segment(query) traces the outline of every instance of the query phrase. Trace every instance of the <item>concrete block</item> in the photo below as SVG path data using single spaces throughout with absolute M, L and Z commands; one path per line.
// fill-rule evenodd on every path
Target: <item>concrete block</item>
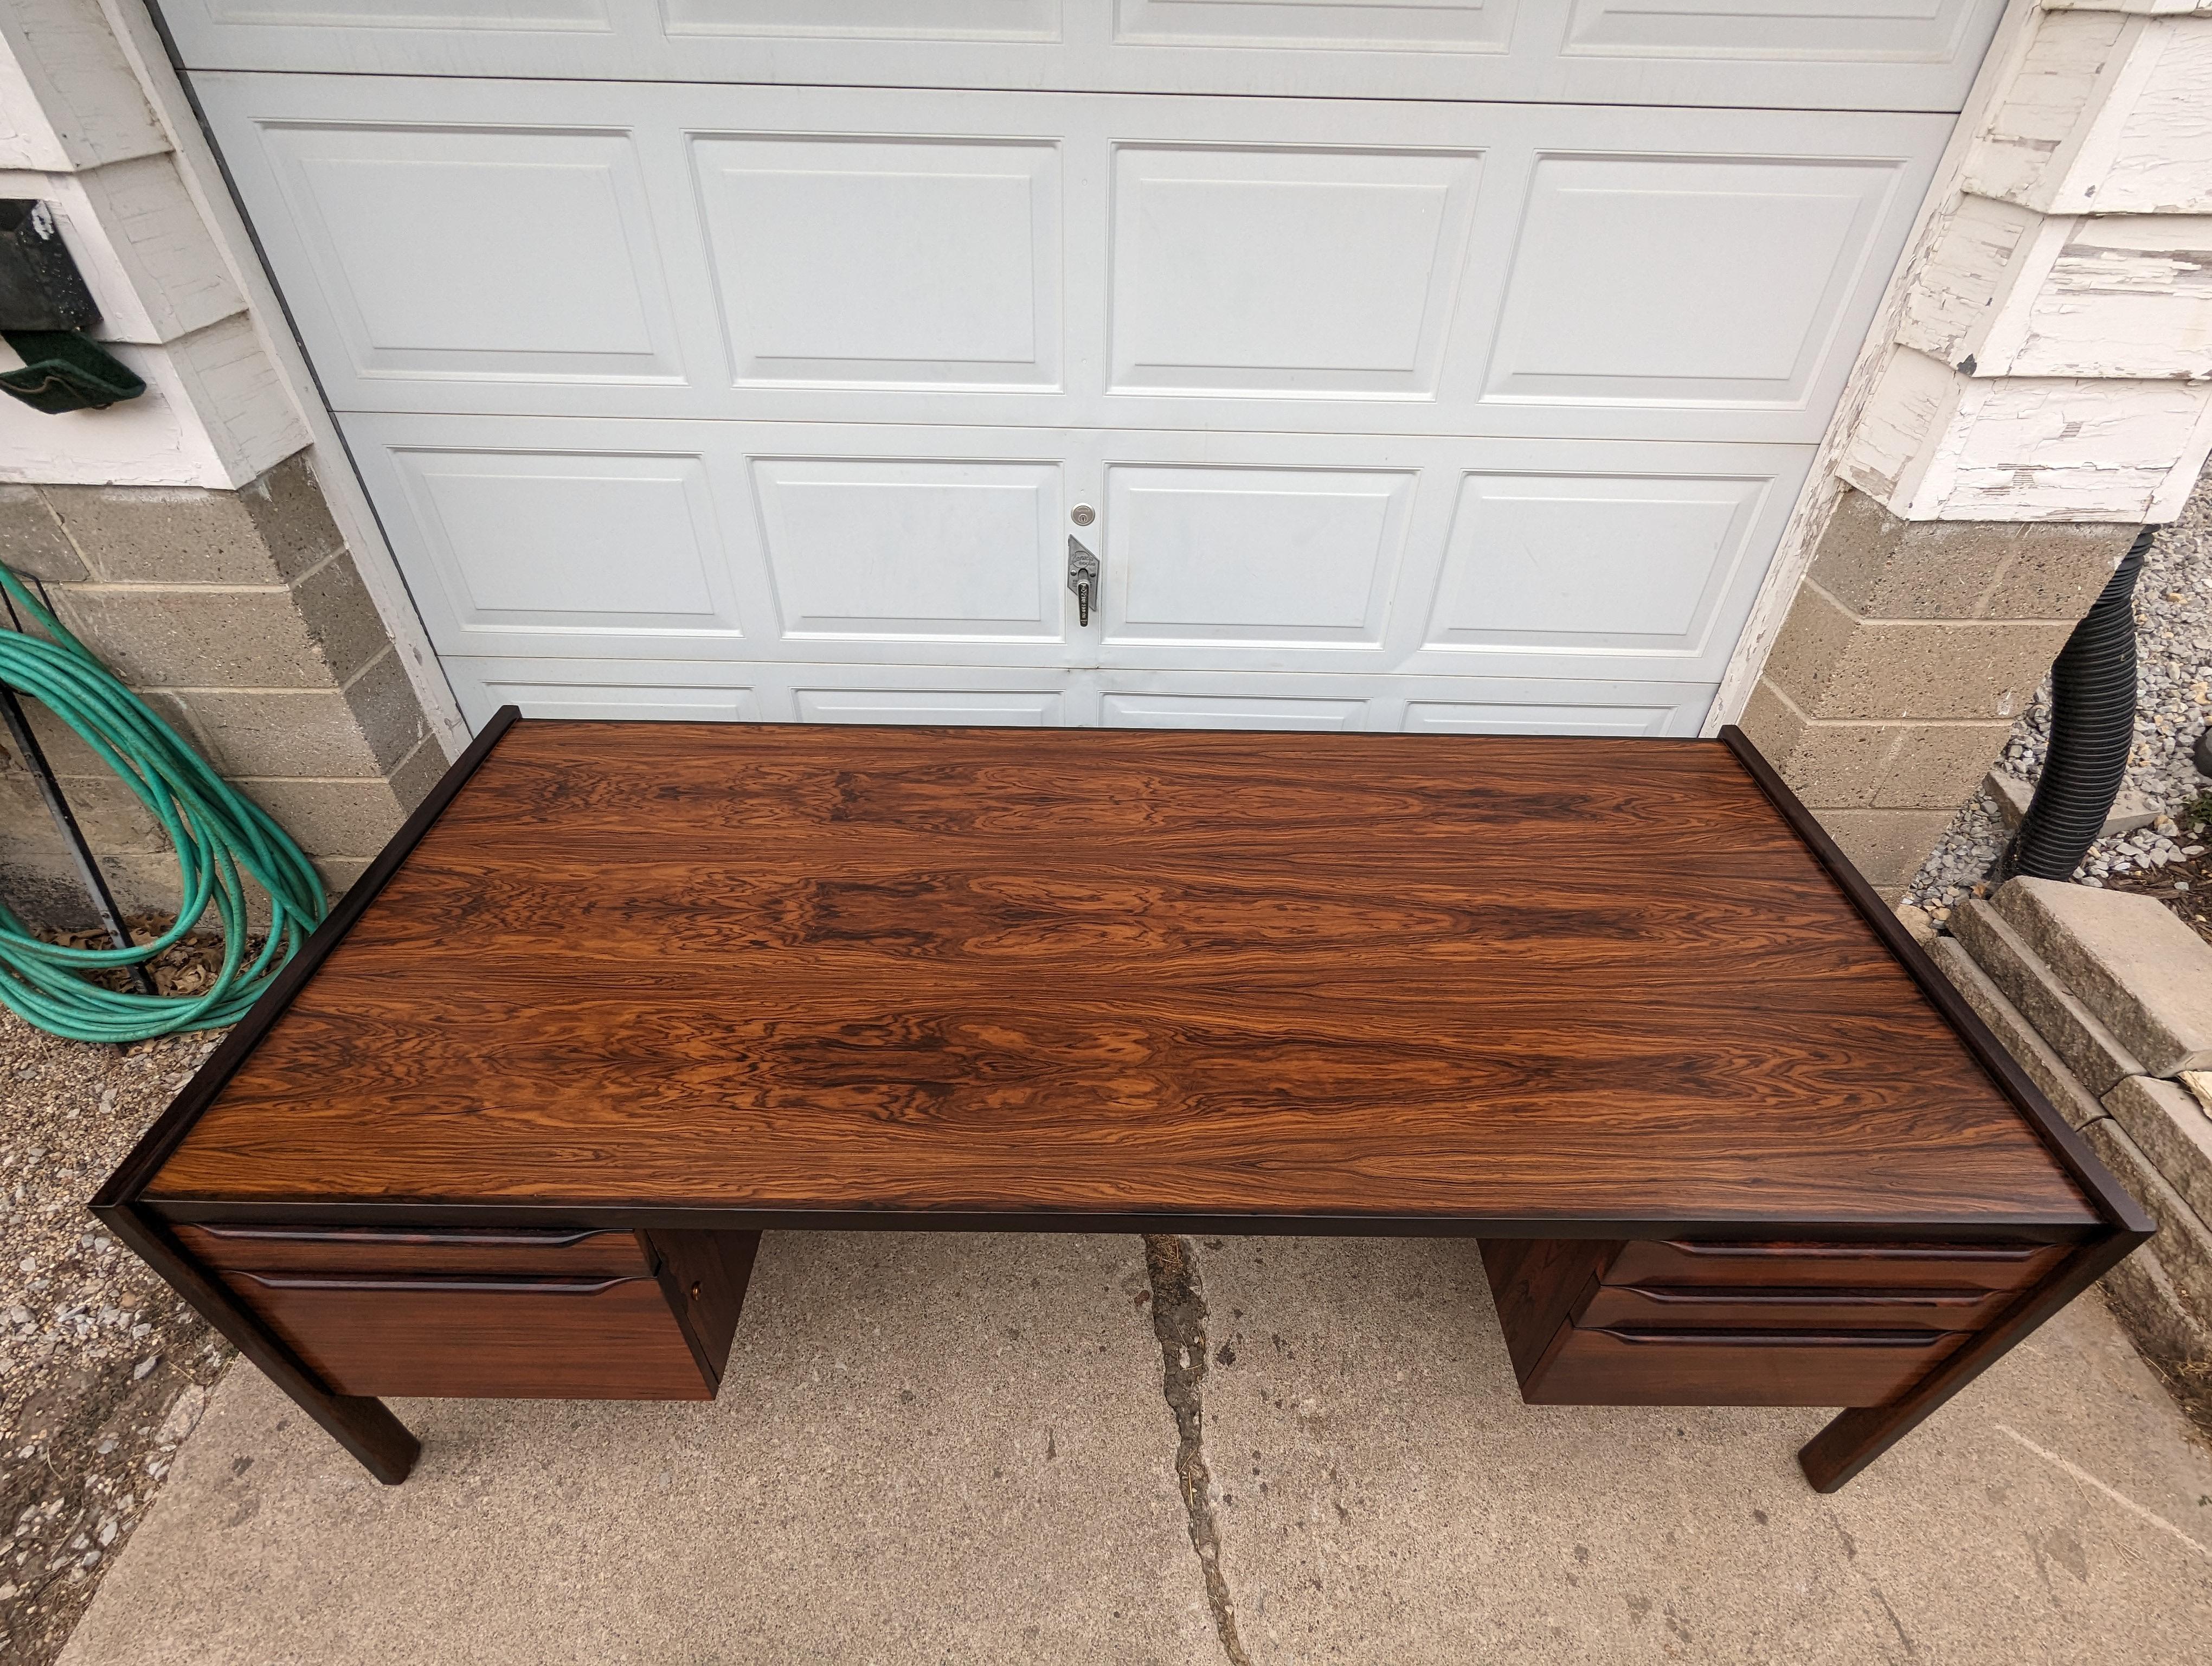
M 2201 1219 L 2212 1220 L 2212 1121 L 2192 1096 L 2173 1082 L 2136 1074 L 2124 1079 L 2104 1096 L 2103 1105 Z
M 314 859 L 373 858 L 443 775 L 447 762 L 435 743 L 426 739 L 388 779 L 253 779 L 237 781 Z
M 1812 581 L 1850 612 L 1867 620 L 2078 620 L 2095 599 L 2138 529 L 2132 524 L 2105 522 L 2073 525 L 1966 520 L 1905 520 L 1893 514 L 1872 496 L 1847 486 L 1820 540 L 1810 570 Z
M 1876 785 L 1873 803 L 1878 808 L 1928 808 L 1955 812 L 2010 737 L 2011 723 L 1999 721 L 1986 723 L 1933 723 L 1899 726 L 1897 748 Z
M 2002 769 L 1992 769 L 1982 783 L 1995 801 L 2004 824 L 2015 829 L 2023 819 L 2033 800 L 2033 786 Z M 2106 838 L 2130 832 L 2150 824 L 2160 812 L 2137 793 L 2124 789 L 2116 798 L 2112 811 L 2102 824 L 2099 836 Z
M 1784 781 L 1808 805 L 1870 807 L 1881 771 L 1897 741 L 1893 729 L 1879 724 L 1815 724 L 1802 714 L 1764 675 L 1754 684 L 1741 720 L 1741 727 Z
M 2093 522 L 2032 522 L 2022 525 L 2010 559 L 1981 603 L 1980 617 L 1990 618 L 2080 620 L 2096 599 L 2141 528 L 2133 523 Z
M 2024 710 L 2072 629 L 2072 622 L 1862 620 L 1814 585 L 1802 587 L 1775 643 L 1764 673 L 1801 713 L 1811 719 L 1902 720 L 1979 721 L 2010 721 Z
M 112 775 L 70 779 L 60 783 L 74 818 L 94 850 L 102 854 L 155 854 L 173 848 L 160 820 L 122 780 Z
M 234 784 L 252 797 L 312 857 L 373 857 L 398 829 L 410 808 L 398 801 L 390 781 L 379 779 L 353 780 L 271 779 L 243 780 Z
M 2009 722 L 1948 723 L 1815 721 L 1799 711 L 1784 693 L 1762 677 L 1747 702 L 1741 724 L 1765 757 L 1808 805 L 1862 808 L 1918 808 L 1954 810 L 2011 734 Z
M 2094 1096 L 2107 1093 L 2124 1079 L 2144 1073 L 2142 1063 L 2066 986 L 1987 902 L 1970 899 L 1951 915 L 1948 925 L 1972 959 Z
M 210 759 L 225 775 L 245 778 L 298 777 L 352 778 L 381 775 L 387 766 L 362 730 L 353 707 L 341 690 L 194 690 L 182 696 L 208 738 Z
M 404 812 L 410 813 L 429 793 L 449 768 L 449 762 L 435 740 L 427 737 L 392 774 L 390 778 L 392 794 Z
M 11 845 L 0 848 L 0 894 L 17 913 L 37 925 L 69 928 L 88 927 L 99 923 L 71 858 L 57 851 L 20 851 Z M 173 919 L 180 902 L 178 864 L 173 854 L 130 854 L 97 856 L 102 873 L 117 903 L 126 915 L 154 915 Z
M 2159 1253 L 2160 1240 L 2154 1238 L 2135 1250 L 2100 1280 L 2097 1287 L 2142 1353 L 2173 1371 L 2202 1377 L 2212 1375 L 2212 1333 L 2188 1304 L 2166 1269 Z
M 1954 937 L 1937 938 L 1931 952 L 1932 958 L 2070 1127 L 2079 1129 L 2108 1114 L 2094 1093 L 2069 1069 Z
M 1895 559 L 1896 550 L 1907 525 L 1868 493 L 1846 484 L 1834 502 L 1827 524 L 1820 532 L 1807 575 L 1847 609 L 1863 615 Z
M 321 564 L 342 545 L 304 453 L 273 468 L 250 485 L 234 492 L 184 487 L 51 486 L 45 489 L 52 509 L 98 576 L 112 581 L 167 584 L 282 584 Z
M 343 693 L 380 773 L 390 769 L 409 757 L 433 731 L 397 648 L 390 648 L 374 660 L 345 686 Z
M 2212 947 L 2153 897 L 2023 877 L 2008 882 L 1994 893 L 1996 909 L 2029 946 L 2142 1063 L 2147 1073 L 2162 1076 L 2212 1066 Z
M 292 593 L 300 614 L 338 685 L 343 686 L 391 647 L 391 638 L 349 554 L 342 553 L 294 585 Z
M 2194 1335 L 2212 1341 L 2212 1232 L 2114 1118 L 2106 1116 L 2081 1129 L 2083 1138 L 2120 1183 L 2148 1212 L 2159 1230 L 2149 1243 L 2172 1298 Z
M 334 858 L 314 860 L 313 865 L 323 883 L 328 901 L 333 904 L 357 881 L 374 859 L 365 858 Z
M 281 588 L 248 589 L 100 586 L 60 587 L 54 593 L 64 621 L 110 668 L 134 687 L 205 688 L 336 688 L 382 650 L 381 627 L 370 608 L 366 623 L 358 615 L 368 601 L 348 563 L 344 573 L 321 582 L 330 566 L 314 576 L 299 596 Z
M 1954 817 L 1951 811 L 1829 809 L 1814 807 L 1818 819 L 1869 883 L 1875 887 L 1902 886 L 1911 880 L 1948 829 Z
M 10 857 L 33 853 L 57 853 L 66 849 L 63 836 L 52 823 L 50 813 L 31 774 L 16 766 L 13 753 L 9 753 L 9 767 L 0 770 L 0 851 Z
M 33 733 L 55 775 L 63 778 L 109 778 L 111 769 L 72 728 L 40 702 L 27 699 L 23 706 Z M 137 690 L 140 698 L 187 742 L 205 755 L 204 740 L 180 700 L 161 690 Z
M 39 489 L 33 485 L 0 485 L 0 563 L 22 575 L 53 582 L 80 582 L 92 577 L 91 572 L 67 538 Z
M 159 853 L 171 848 L 159 821 L 119 779 L 112 775 L 64 780 L 60 787 L 77 825 L 96 854 Z M 31 775 L 11 767 L 0 773 L 0 847 L 11 854 L 20 852 L 65 854 L 69 848 Z
M 2014 550 L 2019 529 L 2004 524 L 1971 522 L 1909 522 L 1892 514 L 1870 496 L 1847 486 L 1820 538 L 1810 570 L 1811 578 L 1845 608 L 1862 617 L 1902 619 L 1966 619 L 1976 617 L 1978 604 Z

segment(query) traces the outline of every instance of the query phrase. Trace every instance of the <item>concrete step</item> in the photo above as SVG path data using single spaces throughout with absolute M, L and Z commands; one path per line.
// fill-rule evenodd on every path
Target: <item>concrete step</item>
M 2102 1280 L 2122 1318 L 2143 1339 L 2167 1358 L 2203 1359 L 2212 1354 L 2212 1231 L 2159 1172 L 2115 1118 L 2106 1116 L 2083 1128 L 2083 1137 L 2126 1189 L 2140 1201 L 2158 1225 L 2157 1235 Z
M 2033 786 L 2001 770 L 1991 770 L 1985 779 L 1983 788 L 1994 799 L 2002 818 L 2008 828 L 2016 828 L 2024 817 L 2032 800 Z M 2123 789 L 2100 829 L 2099 838 L 2108 838 L 2149 825 L 2156 818 L 2158 811 L 2138 793 Z
M 1954 938 L 1937 938 L 1930 952 L 1936 964 L 2068 1123 L 2077 1130 L 2109 1114 L 2099 1098 L 2063 1061 Z
M 2001 885 L 1992 897 L 1996 910 L 2025 945 L 2143 1066 L 2142 1073 L 2163 1077 L 2212 1066 L 2212 947 L 2152 897 L 2023 877 Z
M 2142 1244 L 2098 1283 L 2114 1314 L 2133 1338 L 2140 1352 L 2175 1372 L 2200 1373 L 2212 1362 L 2212 1337 L 2191 1315 L 2188 1304 L 2167 1271 L 2159 1252 L 2161 1238 Z
M 2141 1075 L 2128 1077 L 2104 1096 L 2103 1105 L 2127 1132 L 2132 1140 L 2203 1220 L 2212 1220 L 2212 1121 L 2192 1097 L 2172 1082 Z
M 2102 1097 L 2124 1079 L 2146 1074 L 2143 1065 L 2067 987 L 1988 902 L 1969 900 L 1953 911 L 1948 925 L 1969 955 L 2093 1094 Z

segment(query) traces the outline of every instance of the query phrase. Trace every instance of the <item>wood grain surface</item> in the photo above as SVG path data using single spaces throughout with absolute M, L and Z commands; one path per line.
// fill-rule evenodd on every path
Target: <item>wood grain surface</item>
M 2091 1228 L 2100 1218 L 1726 749 L 1716 741 L 521 722 L 511 729 L 157 1173 L 148 1199 L 988 1213 L 1674 1220 Z
M 1523 1398 L 1528 1404 L 1871 1407 L 1892 1400 L 1929 1376 L 1969 1341 L 1965 1335 L 1917 1331 L 1637 1331 L 1570 1327 L 1561 1331 L 1538 1365 L 1522 1382 Z
M 715 1384 L 698 1362 L 660 1284 L 650 1277 L 575 1280 L 385 1280 L 240 1272 L 223 1274 L 228 1286 L 333 1389 L 354 1396 L 641 1399 L 711 1399 Z

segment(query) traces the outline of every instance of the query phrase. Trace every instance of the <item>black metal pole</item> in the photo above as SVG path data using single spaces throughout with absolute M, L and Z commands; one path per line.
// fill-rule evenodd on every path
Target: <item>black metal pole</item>
M 0 682 L 0 717 L 33 777 L 52 821 L 64 836 L 97 915 L 116 948 L 135 948 L 135 944 L 54 774 L 31 728 L 15 689 Z M 152 996 L 159 992 L 142 964 L 126 968 L 126 975 L 137 993 Z M 21 625 L 11 602 L 7 608 L 10 621 L 20 632 Z

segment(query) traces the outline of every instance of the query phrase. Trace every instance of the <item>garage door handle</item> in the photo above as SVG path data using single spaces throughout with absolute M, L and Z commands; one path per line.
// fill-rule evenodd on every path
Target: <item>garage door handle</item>
M 1075 537 L 1070 536 L 1068 542 L 1069 556 L 1066 587 L 1076 593 L 1079 604 L 1079 623 L 1087 627 L 1092 602 L 1099 583 L 1102 569 L 1098 556 L 1087 550 Z

